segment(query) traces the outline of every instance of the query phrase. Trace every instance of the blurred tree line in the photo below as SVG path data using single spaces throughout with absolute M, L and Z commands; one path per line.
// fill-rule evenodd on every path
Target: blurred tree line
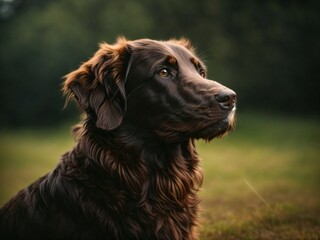
M 274 0 L 264 1 L 244 0 L 240 1 L 224 0 L 126 0 L 0 0 L 0 94 L 1 112 L 0 124 L 10 126 L 55 124 L 78 114 L 74 107 L 63 110 L 64 101 L 60 91 L 63 76 L 78 67 L 81 62 L 89 58 L 97 48 L 99 41 L 114 42 L 117 36 L 122 35 L 129 39 L 144 38 L 165 39 L 184 36 L 191 40 L 199 55 L 204 58 L 209 70 L 209 77 L 218 81 L 237 91 L 239 100 L 238 109 L 264 110 L 305 115 L 319 114 L 319 79 L 318 71 L 320 48 L 320 26 L 319 1 L 287 1 Z

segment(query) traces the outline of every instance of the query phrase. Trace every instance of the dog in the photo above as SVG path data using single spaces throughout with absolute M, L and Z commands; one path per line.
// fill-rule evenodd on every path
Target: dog
M 199 199 L 197 193 L 201 186 L 203 177 L 194 143 L 196 139 L 210 140 L 225 134 L 233 128 L 235 114 L 236 96 L 235 92 L 215 81 L 207 79 L 206 67 L 196 55 L 195 50 L 187 39 L 160 41 L 145 39 L 130 41 L 122 37 L 113 44 L 102 43 L 92 58 L 85 62 L 76 70 L 65 76 L 63 91 L 68 101 L 74 99 L 85 116 L 84 121 L 73 129 L 78 142 L 73 149 L 62 156 L 58 165 L 54 170 L 21 191 L 0 209 L 0 239 L 7 239 L 149 239 L 199 239 L 198 226 Z

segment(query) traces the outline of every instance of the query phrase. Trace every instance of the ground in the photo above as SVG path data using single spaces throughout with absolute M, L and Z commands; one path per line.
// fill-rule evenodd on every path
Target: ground
M 197 147 L 202 159 L 202 166 L 204 170 L 204 181 L 203 188 L 200 193 L 201 201 L 201 239 L 238 239 L 281 239 L 320 239 L 320 193 L 319 189 L 320 177 L 320 122 L 318 118 L 279 117 L 266 114 L 240 114 L 238 115 L 236 130 L 222 139 L 216 139 L 209 143 L 202 141 L 197 142 Z M 48 129 L 40 129 L 1 130 L 0 139 L 0 206 L 19 190 L 52 169 L 56 164 L 61 154 L 71 148 L 74 143 L 70 131 L 70 123 L 62 126 Z

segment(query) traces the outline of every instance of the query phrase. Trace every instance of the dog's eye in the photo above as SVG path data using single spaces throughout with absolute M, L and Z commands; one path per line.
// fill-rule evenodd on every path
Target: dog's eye
M 204 78 L 206 78 L 206 74 L 204 70 L 200 70 L 199 74 Z
M 162 69 L 157 73 L 161 76 L 159 77 L 163 77 L 164 78 L 169 76 L 169 72 L 168 69 L 164 68 Z

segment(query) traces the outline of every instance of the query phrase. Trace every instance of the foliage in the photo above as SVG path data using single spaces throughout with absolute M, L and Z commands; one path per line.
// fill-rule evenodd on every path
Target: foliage
M 317 71 L 320 46 L 320 17 L 318 13 L 319 1 L 283 1 L 271 0 L 267 1 L 197 0 L 164 0 L 160 1 L 136 0 L 103 1 L 99 0 L 0 0 L 0 70 L 1 78 L 0 99 L 2 108 L 0 124 L 13 125 L 28 125 L 53 124 L 74 115 L 74 108 L 62 111 L 64 100 L 60 92 L 61 78 L 93 54 L 97 48 L 97 44 L 102 41 L 113 42 L 118 35 L 123 35 L 130 39 L 145 38 L 165 39 L 183 36 L 190 38 L 201 56 L 205 58 L 209 69 L 209 76 L 223 83 L 237 91 L 240 109 L 261 109 L 293 113 L 316 114 L 319 101 Z

